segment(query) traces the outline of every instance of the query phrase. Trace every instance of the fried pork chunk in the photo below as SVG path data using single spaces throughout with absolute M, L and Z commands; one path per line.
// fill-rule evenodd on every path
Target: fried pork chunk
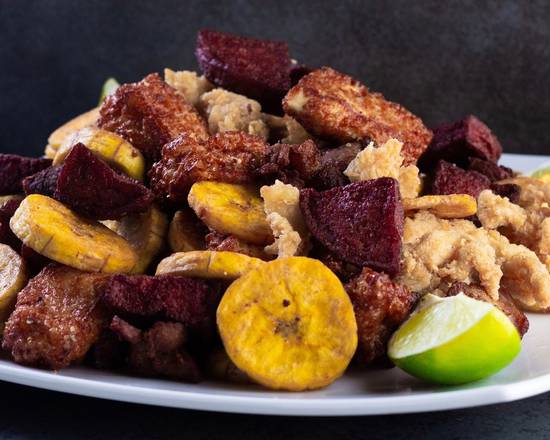
M 404 143 L 403 149 L 404 165 L 414 164 L 433 138 L 431 131 L 425 127 L 420 119 L 398 104 L 388 101 L 380 93 L 372 93 L 363 85 L 351 77 L 324 66 L 305 76 L 288 92 L 283 101 L 284 111 L 298 120 L 307 131 L 319 137 L 342 143 L 358 140 L 369 139 L 381 146 L 392 137 Z
M 208 131 L 205 122 L 191 105 L 185 102 L 184 98 L 165 82 L 155 73 L 147 76 L 139 82 L 123 85 L 105 100 L 100 109 L 99 127 L 116 133 L 125 139 L 142 152 L 150 163 L 160 158 L 162 146 L 184 133 L 191 134 L 198 138 L 204 139 L 208 137 Z
M 254 180 L 256 171 L 265 160 L 268 148 L 261 138 L 243 132 L 233 131 L 219 132 L 207 140 L 198 139 L 189 135 L 182 135 L 164 147 L 162 153 L 162 159 L 153 166 L 150 173 L 150 181 L 152 189 L 160 196 L 167 196 L 170 200 L 175 202 L 185 200 L 188 192 L 193 183 L 200 181 L 214 181 L 230 183 L 248 183 Z
M 550 273 L 534 252 L 524 246 L 510 243 L 508 239 L 495 230 L 476 227 L 470 220 L 444 220 L 422 210 L 413 217 L 405 219 L 403 241 L 402 268 L 397 280 L 414 292 L 423 293 L 433 292 L 441 294 L 446 291 L 448 286 L 455 282 L 480 285 L 492 300 L 498 300 L 500 292 L 510 296 L 523 310 L 544 311 L 550 307 Z
M 5 326 L 2 347 L 11 353 L 17 363 L 42 367 L 58 370 L 82 359 L 90 347 L 98 338 L 102 328 L 107 322 L 103 310 L 97 306 L 98 296 L 95 289 L 96 285 L 101 282 L 105 275 L 94 273 L 88 273 L 60 265 L 49 265 L 30 281 L 28 285 L 19 293 L 15 311 L 11 315 Z
M 416 294 L 412 293 L 407 287 L 391 281 L 386 274 L 376 272 L 365 266 L 362 272 L 350 280 L 345 287 L 354 307 L 358 328 L 358 344 L 357 357 L 363 362 L 370 362 L 385 356 L 388 342 L 392 334 L 402 322 L 408 318 L 417 299 Z

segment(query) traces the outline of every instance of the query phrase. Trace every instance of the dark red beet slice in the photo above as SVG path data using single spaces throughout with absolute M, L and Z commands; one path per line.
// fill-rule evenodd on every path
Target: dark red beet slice
M 208 80 L 219 86 L 244 95 L 257 100 L 261 103 L 264 111 L 278 114 L 282 112 L 282 99 L 291 86 L 290 72 L 291 64 L 287 43 L 247 38 L 225 33 L 207 30 L 201 30 L 198 35 L 196 53 L 199 65 Z
M 454 194 L 468 194 L 476 198 L 481 191 L 490 188 L 491 181 L 485 176 L 475 171 L 467 171 L 455 165 L 442 160 L 438 164 L 435 170 L 431 190 L 431 194 L 441 195 Z
M 113 312 L 130 321 L 142 318 L 157 320 L 170 320 L 179 322 L 192 329 L 202 329 L 212 326 L 215 321 L 215 312 L 219 299 L 219 293 L 204 281 L 182 277 L 171 276 L 123 275 L 113 275 L 106 283 L 103 288 L 102 302 L 110 308 Z
M 49 167 L 41 171 L 25 178 L 23 181 L 23 188 L 26 195 L 33 194 L 39 194 L 53 197 L 57 184 L 57 180 L 62 167 Z
M 459 121 L 451 124 L 441 125 L 433 130 L 433 138 L 431 144 L 418 161 L 419 168 L 423 171 L 427 171 L 434 167 L 440 159 L 465 167 L 467 166 L 469 157 L 477 157 L 486 160 L 497 162 L 501 155 L 502 151 L 501 145 L 497 138 L 485 124 L 473 115 L 470 115 Z
M 20 241 L 11 230 L 9 224 L 11 218 L 21 203 L 20 199 L 15 198 L 6 201 L 0 204 L 0 243 L 5 244 L 11 246 L 14 250 L 18 251 L 21 245 Z
M 504 184 L 493 183 L 491 186 L 491 190 L 496 194 L 502 197 L 507 197 L 510 202 L 518 204 L 519 200 L 521 191 L 521 186 L 512 183 Z
M 300 191 L 300 206 L 306 222 L 314 237 L 338 257 L 345 261 L 362 267 L 367 266 L 379 271 L 385 272 L 392 276 L 398 273 L 401 253 L 403 225 L 403 210 L 399 193 L 399 185 L 395 179 L 383 177 L 378 179 L 359 182 L 321 192 L 311 189 L 305 189 Z
M 50 159 L 40 158 L 32 158 L 9 154 L 0 154 L 0 195 L 5 195 L 21 193 L 23 191 L 22 180 L 26 177 L 36 173 L 50 166 L 52 162 Z
M 31 248 L 21 243 L 20 250 L 20 255 L 25 261 L 29 270 L 31 275 L 36 275 L 44 268 L 50 263 L 52 263 L 52 260 L 38 253 Z
M 139 182 L 126 176 L 117 173 L 82 144 L 76 144 L 65 160 L 57 180 L 57 186 L 54 194 L 54 198 L 75 210 L 87 216 L 97 219 L 117 219 L 128 214 L 146 211 L 154 201 L 153 193 Z
M 469 158 L 469 163 L 468 170 L 478 172 L 484 175 L 492 182 L 507 179 L 513 177 L 514 173 L 512 169 L 499 165 L 494 162 L 473 157 Z

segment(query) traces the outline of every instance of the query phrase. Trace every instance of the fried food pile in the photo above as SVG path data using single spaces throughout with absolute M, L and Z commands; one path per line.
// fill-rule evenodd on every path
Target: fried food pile
M 79 363 L 137 374 L 192 382 L 207 379 L 255 382 L 272 389 L 307 390 L 327 386 L 343 374 L 352 362 L 358 367 L 388 366 L 387 344 L 395 330 L 411 315 L 418 300 L 427 293 L 449 296 L 461 293 L 499 307 L 524 335 L 530 325 L 523 311 L 550 311 L 550 185 L 497 164 L 503 149 L 494 133 L 475 115 L 429 130 L 416 115 L 345 74 L 328 67 L 312 68 L 291 60 L 287 43 L 258 40 L 212 31 L 200 31 L 195 52 L 203 73 L 166 69 L 164 80 L 156 72 L 137 82 L 120 86 L 98 106 L 52 132 L 43 159 L 0 154 L 0 319 L 3 327 L 2 348 L 18 363 L 55 370 Z

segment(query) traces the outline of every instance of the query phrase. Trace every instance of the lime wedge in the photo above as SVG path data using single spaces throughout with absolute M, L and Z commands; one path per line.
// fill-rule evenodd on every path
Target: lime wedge
M 515 327 L 504 313 L 491 304 L 470 298 L 461 293 L 455 296 L 443 298 L 430 294 L 425 296 L 415 311 L 393 336 L 389 342 L 388 355 L 396 365 L 413 376 L 432 382 L 446 384 L 463 384 L 487 377 L 501 370 L 515 358 L 521 349 L 521 339 Z
M 550 166 L 545 166 L 547 167 L 540 168 L 534 171 L 530 176 L 538 179 L 546 183 L 550 183 Z
M 103 101 L 104 101 L 106 97 L 114 93 L 120 85 L 118 81 L 114 78 L 108 78 L 104 83 L 101 90 L 101 93 L 99 101 L 99 105 L 101 105 Z

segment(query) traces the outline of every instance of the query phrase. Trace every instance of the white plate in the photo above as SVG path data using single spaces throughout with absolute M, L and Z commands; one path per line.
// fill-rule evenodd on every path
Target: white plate
M 19 366 L 10 361 L 0 359 L 0 380 L 75 394 L 130 402 L 191 409 L 261 414 L 323 416 L 332 415 L 358 415 L 408 413 L 460 408 L 511 401 L 535 395 L 550 390 L 550 316 L 530 314 L 529 318 L 531 326 L 523 341 L 522 352 L 509 367 L 489 379 L 465 386 L 455 387 L 438 387 L 425 384 L 396 369 L 349 373 L 328 388 L 320 391 L 301 393 L 272 392 L 253 386 L 235 386 L 223 383 L 207 382 L 193 385 L 161 380 L 137 378 L 80 367 L 71 368 L 55 373 Z M 550 157 L 536 156 L 505 155 L 502 163 L 525 172 L 535 169 Z

